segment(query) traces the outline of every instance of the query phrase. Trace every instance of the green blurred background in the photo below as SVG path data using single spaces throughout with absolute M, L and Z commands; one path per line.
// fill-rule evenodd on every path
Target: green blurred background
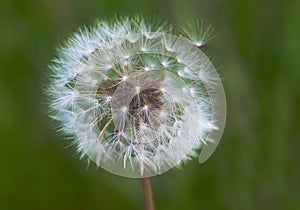
M 55 132 L 46 113 L 45 99 L 41 88 L 46 80 L 46 66 L 55 55 L 55 47 L 81 26 L 88 25 L 96 18 L 110 18 L 113 14 L 124 15 L 140 14 L 148 16 L 159 16 L 175 25 L 179 25 L 192 18 L 197 17 L 214 26 L 217 36 L 206 50 L 216 64 L 223 79 L 228 105 L 228 120 L 222 141 L 212 158 L 201 166 L 194 160 L 183 165 L 181 170 L 175 169 L 152 179 L 154 195 L 157 209 L 247 210 L 259 209 L 300 210 L 300 122 L 300 90 L 299 86 L 300 72 L 299 66 L 300 46 L 300 0 L 242 0 L 161 0 L 151 1 L 129 0 L 125 1 L 107 0 L 1 0 L 0 5 L 0 210 L 45 209 L 54 210 L 142 209 L 142 200 L 139 180 L 118 177 L 92 165 L 88 167 L 85 161 L 80 161 L 73 148 Z

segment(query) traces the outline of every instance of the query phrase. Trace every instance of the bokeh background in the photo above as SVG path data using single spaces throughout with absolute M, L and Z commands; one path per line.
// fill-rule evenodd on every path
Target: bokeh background
M 242 0 L 157 0 L 151 1 L 129 0 L 0 0 L 0 210 L 36 210 L 45 209 L 53 210 L 142 209 L 142 199 L 139 180 L 119 177 L 80 161 L 73 148 L 53 130 L 53 126 L 47 116 L 47 108 L 42 91 L 42 87 L 47 79 L 46 69 L 48 64 L 55 55 L 55 47 L 81 26 L 91 24 L 95 18 L 111 18 L 114 14 L 121 15 L 141 14 L 147 16 L 158 16 L 175 25 L 179 25 L 193 18 L 199 18 L 214 26 L 217 36 L 205 50 L 210 56 L 218 68 L 224 83 L 228 105 L 228 119 L 223 138 L 211 160 L 200 166 L 195 159 L 183 165 L 181 169 L 174 169 L 160 176 L 152 178 L 154 196 L 157 210 L 179 209 L 226 210 L 296 210 L 300 209 L 300 111 L 300 71 L 299 67 L 300 45 L 300 0 Z

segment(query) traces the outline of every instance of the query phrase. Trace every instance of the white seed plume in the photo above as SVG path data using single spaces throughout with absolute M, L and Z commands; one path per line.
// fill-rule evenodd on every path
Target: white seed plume
M 217 73 L 212 64 L 199 47 L 210 39 L 210 29 L 206 32 L 196 21 L 194 34 L 191 23 L 182 30 L 187 38 L 181 34 L 173 35 L 173 31 L 166 24 L 156 25 L 148 25 L 141 17 L 120 19 L 111 22 L 99 21 L 91 28 L 78 31 L 59 52 L 59 56 L 50 67 L 51 71 L 51 83 L 48 89 L 50 99 L 51 116 L 60 123 L 60 131 L 73 137 L 73 142 L 82 156 L 94 162 L 99 166 L 115 174 L 128 177 L 145 177 L 160 174 L 179 164 L 193 155 L 201 149 L 199 162 L 203 162 L 208 159 L 215 149 L 219 141 L 223 131 L 225 120 L 225 98 L 223 88 Z

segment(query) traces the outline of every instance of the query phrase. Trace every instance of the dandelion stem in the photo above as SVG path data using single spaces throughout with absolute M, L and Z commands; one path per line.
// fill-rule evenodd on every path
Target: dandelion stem
M 145 178 L 141 178 L 142 190 L 144 206 L 144 210 L 155 210 L 153 199 L 152 192 L 151 184 L 149 176 Z

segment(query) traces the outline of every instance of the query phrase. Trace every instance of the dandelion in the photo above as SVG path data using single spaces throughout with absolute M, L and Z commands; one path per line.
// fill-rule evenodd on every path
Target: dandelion
M 170 169 L 200 152 L 199 162 L 204 162 L 210 157 L 218 144 L 224 127 L 225 119 L 225 98 L 223 88 L 219 76 L 207 56 L 199 48 L 211 38 L 211 28 L 205 31 L 200 23 L 195 21 L 182 29 L 182 33 L 175 33 L 173 29 L 165 24 L 153 24 L 147 25 L 146 21 L 140 17 L 117 19 L 113 22 L 99 21 L 91 27 L 80 30 L 68 40 L 66 44 L 59 49 L 59 54 L 50 67 L 51 71 L 51 83 L 47 91 L 50 97 L 51 116 L 60 123 L 60 131 L 71 136 L 73 143 L 82 157 L 92 161 L 98 166 L 118 175 L 137 178 L 158 175 Z

